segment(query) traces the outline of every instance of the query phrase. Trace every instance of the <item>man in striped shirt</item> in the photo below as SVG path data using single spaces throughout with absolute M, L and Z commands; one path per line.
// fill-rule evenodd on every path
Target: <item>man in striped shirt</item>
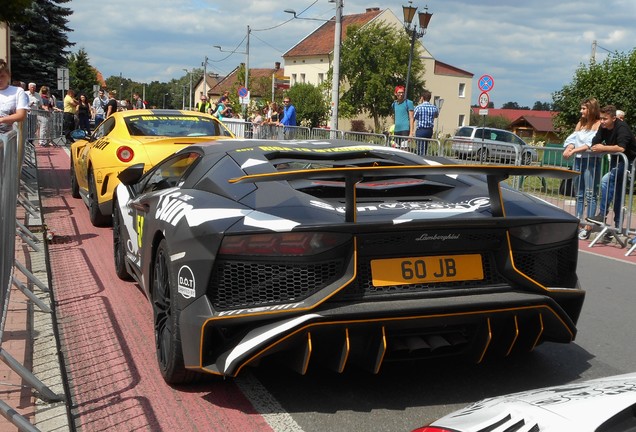
M 414 120 L 416 128 L 415 135 L 418 138 L 425 138 L 417 141 L 419 155 L 426 155 L 427 151 L 428 143 L 427 139 L 433 138 L 433 129 L 435 118 L 439 117 L 439 112 L 438 107 L 430 103 L 430 100 L 432 95 L 430 91 L 424 90 L 420 98 L 420 104 L 415 107 L 414 114 Z

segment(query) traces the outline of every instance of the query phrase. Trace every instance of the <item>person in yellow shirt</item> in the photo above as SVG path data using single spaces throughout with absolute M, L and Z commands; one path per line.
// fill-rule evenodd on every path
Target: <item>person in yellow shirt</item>
M 64 99 L 63 129 L 65 137 L 67 138 L 67 142 L 70 138 L 70 132 L 75 129 L 75 116 L 77 108 L 79 103 L 75 97 L 75 92 L 73 89 L 69 89 Z

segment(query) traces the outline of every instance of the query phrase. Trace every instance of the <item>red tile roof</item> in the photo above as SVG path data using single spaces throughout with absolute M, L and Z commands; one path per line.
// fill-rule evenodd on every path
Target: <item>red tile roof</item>
M 435 60 L 435 64 L 434 71 L 435 75 L 441 75 L 463 77 L 473 77 L 474 75 L 473 73 L 463 70 L 445 63 Z
M 523 110 L 524 109 L 500 109 L 488 108 L 488 116 L 498 116 L 503 117 L 512 122 L 516 120 L 520 117 L 525 117 L 529 116 L 541 118 L 547 118 L 551 119 L 557 112 L 549 111 Z M 475 114 L 479 113 L 480 108 L 476 107 L 471 108 Z
M 208 95 L 216 96 L 220 96 L 226 91 L 230 91 L 234 87 L 243 84 L 243 81 L 239 82 L 238 77 L 239 67 L 238 67 L 208 90 Z M 250 82 L 259 78 L 266 78 L 271 79 L 273 73 L 277 76 L 284 76 L 284 68 L 250 68 Z M 253 94 L 253 97 L 264 96 L 257 94 Z
M 518 109 L 498 109 L 488 108 L 488 116 L 496 116 L 503 117 L 509 121 L 511 126 L 518 126 L 526 122 L 534 129 L 539 132 L 554 132 L 555 130 L 553 122 L 553 118 L 558 112 L 550 111 L 524 110 Z M 475 114 L 479 113 L 480 108 L 476 107 L 471 108 Z
M 309 56 L 328 55 L 333 51 L 334 45 L 335 23 L 333 19 L 325 23 L 285 53 L 282 58 L 292 57 Z M 370 8 L 365 13 L 359 14 L 346 15 L 342 17 L 341 28 L 341 40 L 345 39 L 348 26 L 355 24 L 361 26 L 366 24 L 383 12 L 378 8 Z

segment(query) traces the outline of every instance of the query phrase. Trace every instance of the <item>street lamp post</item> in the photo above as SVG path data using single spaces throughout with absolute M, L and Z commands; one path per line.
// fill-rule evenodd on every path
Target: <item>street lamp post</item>
M 170 95 L 168 94 L 170 93 L 165 93 L 163 96 L 163 109 L 165 109 L 165 103 L 166 105 L 165 99 L 166 101 L 166 96 Z
M 427 28 L 433 14 L 428 12 L 428 7 L 423 8 L 425 12 L 418 12 L 419 29 L 415 23 L 412 23 L 414 17 L 417 10 L 417 7 L 412 6 L 412 1 L 409 1 L 409 6 L 403 6 L 404 27 L 407 33 L 411 38 L 408 65 L 404 98 L 408 100 L 408 94 L 413 55 L 414 53 L 415 40 L 423 37 L 426 33 Z
M 192 99 L 193 83 L 193 79 L 192 72 L 194 71 L 190 71 L 187 69 L 183 69 L 189 76 L 189 90 L 188 109 L 192 111 Z
M 284 12 L 293 14 L 293 18 L 300 19 L 322 21 L 328 22 L 331 21 L 335 21 L 332 75 L 332 94 L 331 109 L 330 130 L 334 131 L 338 129 L 339 88 L 340 76 L 340 50 L 341 40 L 342 22 L 343 0 L 328 0 L 336 4 L 336 9 L 335 18 L 331 20 L 326 20 L 314 18 L 310 18 L 298 17 L 296 13 L 293 9 L 286 9 Z

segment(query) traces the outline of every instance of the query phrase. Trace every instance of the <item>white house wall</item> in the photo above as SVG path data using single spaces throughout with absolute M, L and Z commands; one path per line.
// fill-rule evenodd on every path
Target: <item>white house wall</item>
M 435 74 L 435 59 L 422 43 L 426 38 L 426 34 L 422 40 L 416 40 L 416 51 L 424 61 L 425 69 L 423 77 L 426 88 L 432 92 L 433 98 L 438 97 L 444 99 L 444 103 L 437 126 L 437 130 L 440 136 L 453 134 L 459 124 L 460 116 L 463 116 L 465 125 L 469 124 L 470 116 L 470 100 L 472 88 L 472 73 L 465 76 Z M 323 56 L 289 57 L 284 58 L 285 75 L 292 78 L 292 85 L 297 83 L 304 82 L 318 85 L 320 74 L 327 81 L 327 74 L 331 66 L 331 56 Z M 390 9 L 386 9 L 370 22 L 384 22 L 404 32 L 402 21 Z M 351 123 L 345 119 L 339 119 L 339 129 L 347 129 Z M 368 127 L 372 127 L 373 123 L 369 117 L 358 117 L 363 120 Z M 464 96 L 459 96 L 459 85 L 464 83 Z M 428 31 L 435 31 L 434 18 Z M 393 118 L 387 118 L 385 122 L 388 125 L 393 123 Z M 410 95 L 408 99 L 412 99 L 417 105 L 417 99 Z M 391 104 L 392 100 L 387 100 L 387 105 Z M 407 57 L 404 62 L 409 62 Z

